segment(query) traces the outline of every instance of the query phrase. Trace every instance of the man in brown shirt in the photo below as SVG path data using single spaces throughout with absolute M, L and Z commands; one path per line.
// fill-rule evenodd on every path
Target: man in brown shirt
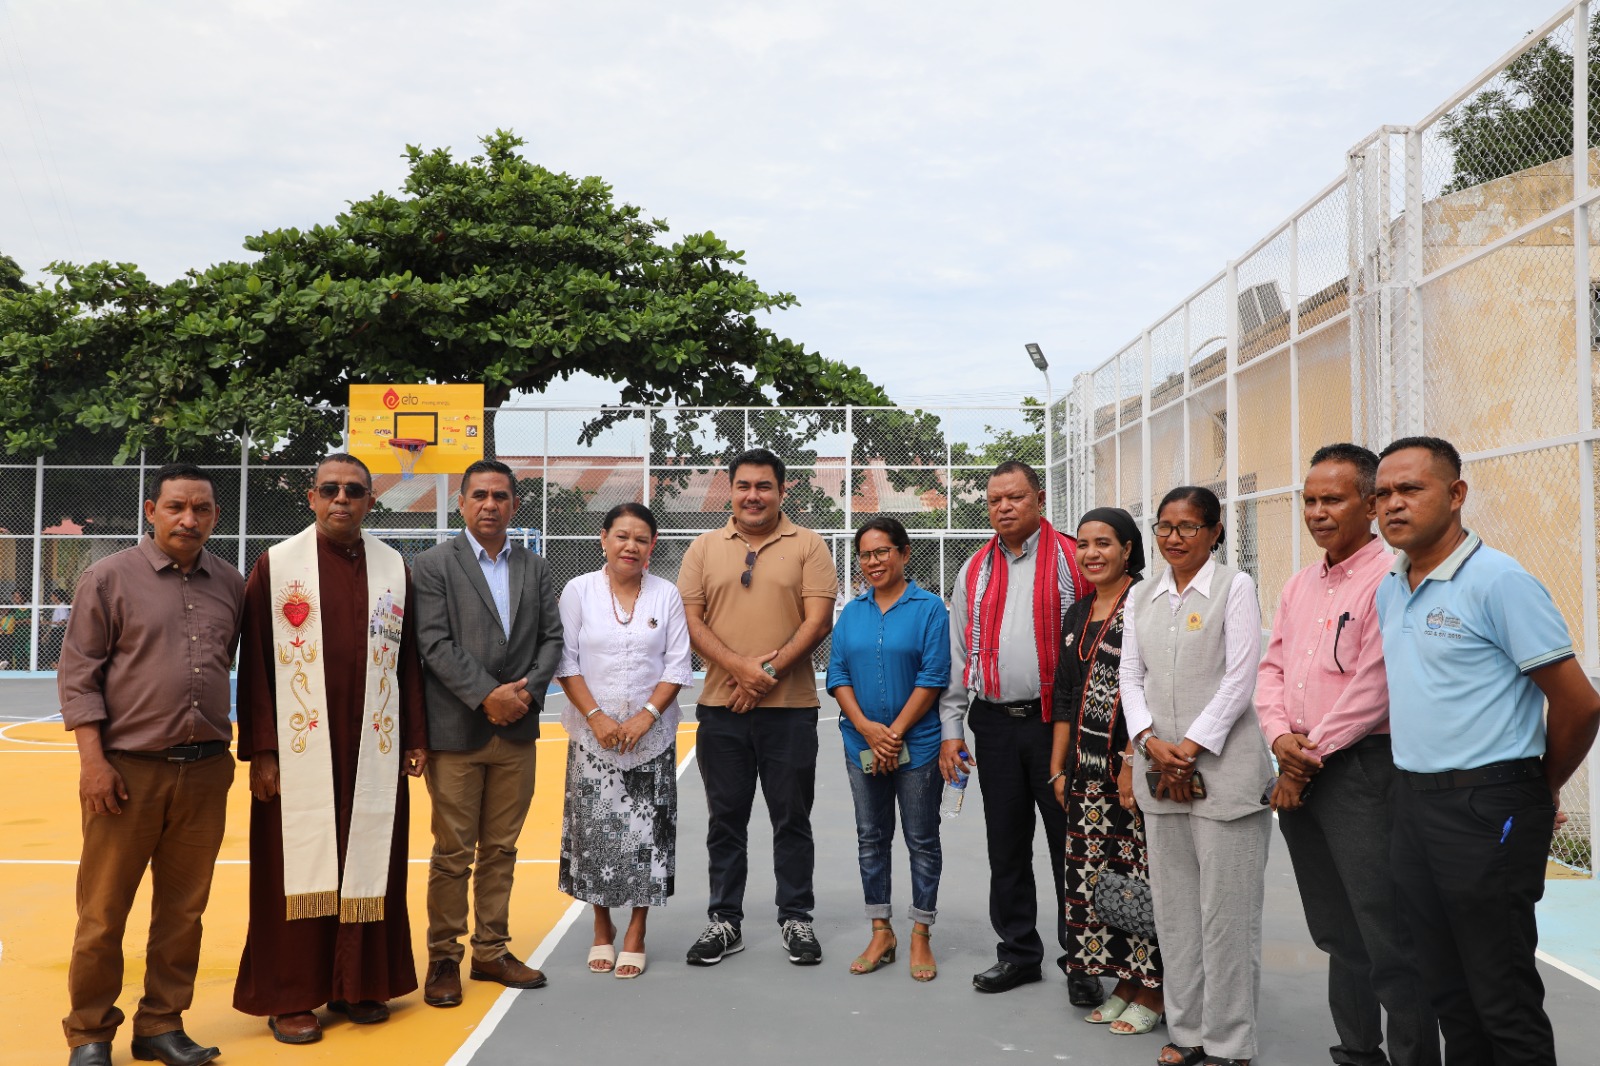
M 111 1042 L 125 1015 L 115 1004 L 123 982 L 123 929 L 147 864 L 153 876 L 153 901 L 143 994 L 134 1018 L 133 1054 L 177 1066 L 197 1066 L 220 1055 L 219 1048 L 197 1046 L 182 1029 L 182 1014 L 191 1004 L 201 942 L 201 920 L 224 830 L 226 794 L 232 782 L 229 668 L 240 625 L 245 581 L 235 568 L 202 548 L 219 520 L 212 479 L 193 464 L 171 464 L 153 474 L 153 497 L 143 505 L 154 536 L 92 565 L 79 579 L 59 661 L 58 685 L 64 726 L 73 731 L 79 751 L 83 846 L 77 884 L 78 921 L 68 977 L 71 1012 L 63 1021 L 72 1066 L 109 1066 Z
M 778 906 L 783 943 L 793 964 L 808 965 L 821 962 L 821 950 L 812 928 L 814 847 L 810 823 L 818 746 L 816 730 L 819 702 L 810 654 L 829 633 L 838 581 L 832 558 L 821 537 L 783 516 L 784 463 L 770 451 L 755 448 L 736 457 L 729 466 L 733 514 L 725 528 L 700 535 L 685 553 L 678 579 L 693 648 L 707 661 L 707 678 L 697 706 L 697 757 L 707 798 L 710 884 L 709 925 L 687 954 L 690 965 L 711 965 L 744 948 L 740 930 L 748 863 L 748 824 L 758 777 L 772 822 Z

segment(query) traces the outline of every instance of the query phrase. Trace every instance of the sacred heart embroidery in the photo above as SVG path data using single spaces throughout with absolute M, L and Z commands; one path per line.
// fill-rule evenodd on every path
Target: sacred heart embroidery
M 277 595 L 277 610 L 291 631 L 299 632 L 311 621 L 316 612 L 315 602 L 305 584 L 299 581 L 291 581 Z

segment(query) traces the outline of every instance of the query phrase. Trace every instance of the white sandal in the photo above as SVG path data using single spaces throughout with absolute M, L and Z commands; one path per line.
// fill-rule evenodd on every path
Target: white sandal
M 588 961 L 590 972 L 598 974 L 603 974 L 614 971 L 616 963 L 617 954 L 613 945 L 609 944 L 592 946 L 588 954 Z M 605 969 L 596 969 L 593 964 L 597 961 L 603 961 L 609 964 Z
M 641 952 L 637 953 L 624 951 L 618 955 L 613 975 L 618 979 L 632 979 L 642 975 L 646 967 L 646 953 Z M 630 966 L 637 968 L 635 972 L 625 974 L 621 972 L 621 967 Z

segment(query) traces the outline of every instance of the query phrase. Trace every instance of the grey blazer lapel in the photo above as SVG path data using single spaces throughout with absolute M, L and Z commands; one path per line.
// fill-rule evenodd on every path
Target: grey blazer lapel
M 495 604 L 493 595 L 482 572 L 481 567 L 470 542 L 464 534 L 458 534 L 455 539 L 455 560 L 484 604 L 490 618 L 498 620 L 498 610 Z
M 508 544 L 509 557 L 510 617 L 507 621 L 507 634 L 515 633 L 515 625 L 519 604 L 524 591 L 524 585 L 527 575 L 527 552 L 522 550 L 517 550 Z

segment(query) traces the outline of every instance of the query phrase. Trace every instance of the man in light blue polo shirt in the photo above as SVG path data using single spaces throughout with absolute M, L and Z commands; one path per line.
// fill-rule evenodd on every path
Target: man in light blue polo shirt
M 1581 763 L 1600 727 L 1600 697 L 1575 659 L 1568 631 L 1547 590 L 1515 561 L 1462 527 L 1461 512 L 1467 493 L 1457 449 L 1439 438 L 1413 437 L 1396 441 L 1383 451 L 1377 477 L 1378 522 L 1384 539 L 1401 553 L 1376 593 L 1388 676 L 1393 753 L 1398 775 L 1392 859 L 1400 906 L 1417 947 L 1423 979 L 1438 1015 L 1450 1064 L 1555 1064 L 1554 1042 L 1535 961 L 1536 915 L 1561 787 Z

